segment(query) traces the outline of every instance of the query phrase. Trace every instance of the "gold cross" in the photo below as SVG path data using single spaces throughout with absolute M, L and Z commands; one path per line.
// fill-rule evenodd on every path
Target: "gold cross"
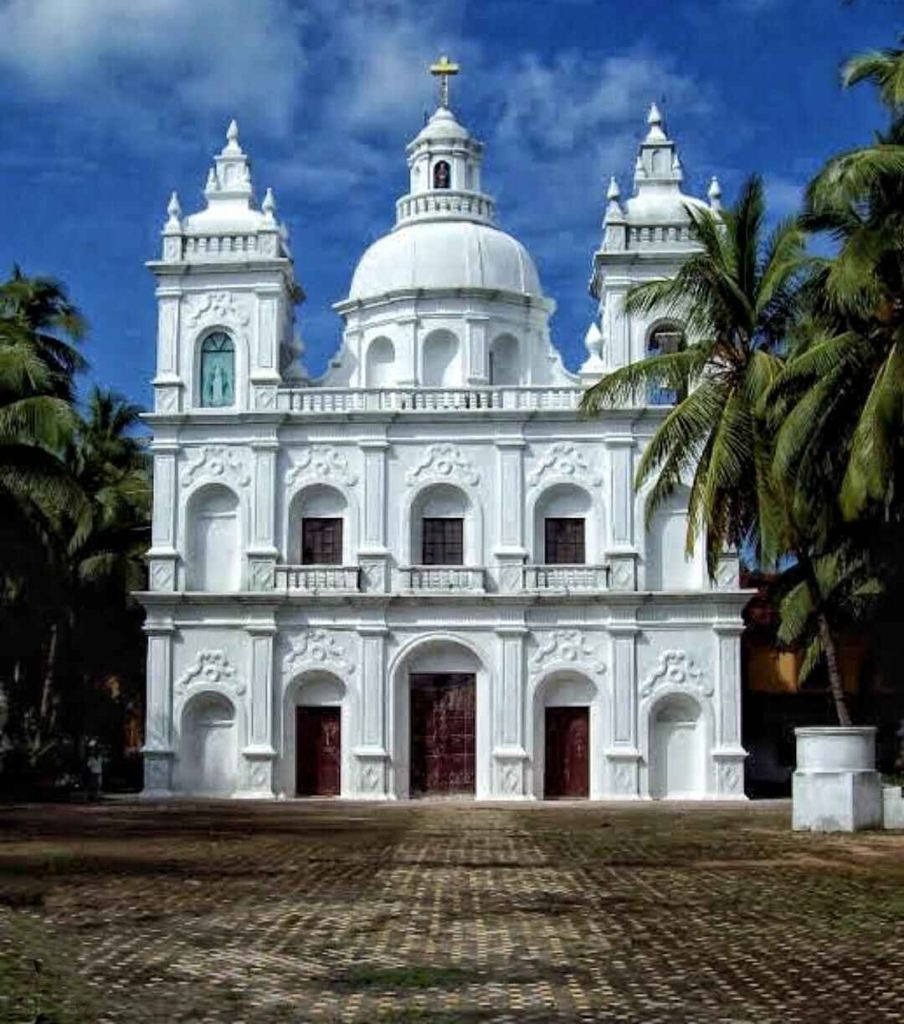
M 461 67 L 456 63 L 449 61 L 447 55 L 442 55 L 439 61 L 430 66 L 430 73 L 441 78 L 440 85 L 440 106 L 447 109 L 449 105 L 449 77 L 457 74 Z

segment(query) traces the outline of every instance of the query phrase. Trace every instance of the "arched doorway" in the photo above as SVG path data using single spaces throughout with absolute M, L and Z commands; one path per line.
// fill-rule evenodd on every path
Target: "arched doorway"
M 656 798 L 697 798 L 705 793 L 704 768 L 704 722 L 699 704 L 689 696 L 674 695 L 663 698 L 652 710 L 650 720 L 649 771 L 649 796 Z
M 542 796 L 547 799 L 568 798 L 586 798 L 590 796 L 592 736 L 591 710 L 597 698 L 597 690 L 593 683 L 580 673 L 571 671 L 561 671 L 551 676 L 542 683 L 536 695 L 534 711 L 535 721 L 535 767 L 542 784 Z
M 230 795 L 237 787 L 237 737 L 235 708 L 229 699 L 218 693 L 202 693 L 192 698 L 184 709 L 182 719 L 180 759 L 180 788 L 187 793 L 218 795 Z
M 300 677 L 288 692 L 285 719 L 285 747 L 290 778 L 284 780 L 284 790 L 298 797 L 324 796 L 341 796 L 343 787 L 343 710 L 346 688 L 340 679 L 328 672 L 310 672 Z
M 453 639 L 439 637 L 417 643 L 396 665 L 392 674 L 394 685 L 393 750 L 394 788 L 398 796 L 424 797 L 485 794 L 488 787 L 486 772 L 479 754 L 486 746 L 484 735 L 487 714 L 483 709 L 485 675 L 481 659 L 469 648 Z

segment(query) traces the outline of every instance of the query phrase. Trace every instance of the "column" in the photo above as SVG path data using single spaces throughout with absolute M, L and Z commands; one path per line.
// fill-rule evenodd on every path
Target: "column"
M 147 669 L 147 696 L 145 742 L 142 751 L 144 762 L 144 786 L 141 797 L 152 798 L 171 795 L 172 791 L 173 739 L 173 673 L 172 644 L 175 628 L 171 619 L 149 619 L 144 628 L 148 638 Z
M 276 404 L 276 389 L 281 382 L 278 357 L 280 300 L 283 290 L 278 284 L 269 287 L 257 289 L 257 320 L 254 332 L 255 341 L 250 354 L 250 380 L 252 387 L 252 408 L 258 410 L 274 409 Z
M 525 507 L 523 461 L 524 441 L 520 434 L 516 436 L 496 438 L 498 491 L 496 504 L 498 509 L 497 534 L 498 542 L 494 550 L 497 562 L 499 589 L 504 592 L 515 592 L 523 590 L 522 569 L 528 553 L 524 545 L 524 517 Z
M 744 765 L 747 754 L 741 745 L 741 674 L 740 669 L 742 624 L 739 613 L 734 622 L 717 622 L 713 627 L 717 649 L 717 696 L 716 700 L 717 720 L 712 754 L 715 770 L 717 796 L 724 799 L 746 799 L 744 792 Z
M 383 437 L 362 440 L 360 444 L 364 457 L 363 514 L 364 521 L 363 542 L 359 547 L 358 560 L 361 567 L 362 587 L 365 591 L 383 593 L 387 591 L 389 586 L 388 557 L 389 553 L 386 545 L 387 529 L 387 494 L 386 485 L 389 444 Z
M 276 478 L 276 466 L 279 443 L 274 437 L 254 439 L 251 444 L 254 467 L 254 492 L 252 496 L 252 530 L 251 543 L 248 550 L 250 586 L 252 590 L 263 591 L 271 590 L 274 585 L 275 566 L 278 558 L 278 550 L 275 544 Z
M 247 798 L 272 798 L 274 794 L 273 783 L 273 771 L 276 753 L 273 741 L 274 663 L 274 639 L 278 630 L 272 618 L 246 624 L 250 645 L 250 668 L 248 672 L 250 691 L 247 707 L 248 719 L 248 744 L 242 751 L 241 791 L 237 795 Z
M 360 724 L 355 732 L 361 740 L 353 749 L 356 765 L 352 786 L 358 796 L 367 799 L 383 799 L 387 793 L 387 772 L 390 756 L 387 747 L 387 716 L 392 706 L 388 690 L 390 683 L 386 676 L 386 644 L 389 631 L 383 622 L 377 620 L 383 613 L 378 611 L 373 617 L 373 621 L 361 624 L 357 629 L 361 640 L 361 663 L 359 712 Z
M 153 468 L 152 545 L 147 555 L 149 566 L 149 587 L 155 591 L 172 591 L 178 589 L 177 570 L 178 553 L 175 546 L 176 538 L 176 494 L 178 445 L 175 441 L 160 439 L 152 442 Z
M 639 768 L 641 755 L 638 748 L 637 725 L 637 695 L 638 687 L 636 657 L 636 641 L 640 631 L 634 620 L 636 609 L 619 609 L 621 621 L 610 623 L 612 679 L 612 706 L 611 729 L 612 746 L 605 751 L 608 764 L 606 779 L 607 796 L 615 798 L 636 798 L 639 793 Z
M 494 796 L 506 799 L 525 798 L 527 791 L 525 773 L 527 754 L 524 741 L 525 671 L 525 646 L 528 629 L 519 624 L 496 626 L 495 633 L 498 639 L 498 670 L 492 677 L 492 724 L 493 758 L 492 791 Z

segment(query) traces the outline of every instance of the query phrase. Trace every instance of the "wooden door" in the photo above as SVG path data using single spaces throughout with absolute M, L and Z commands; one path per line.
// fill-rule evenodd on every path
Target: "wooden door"
M 341 728 L 340 707 L 297 707 L 296 712 L 296 793 L 301 796 L 334 796 L 340 794 L 341 771 Z
M 546 707 L 545 712 L 545 739 L 544 794 L 548 798 L 565 797 L 589 797 L 589 709 L 585 707 Z
M 413 674 L 410 678 L 411 775 L 410 784 L 412 794 L 475 793 L 475 678 L 473 674 Z

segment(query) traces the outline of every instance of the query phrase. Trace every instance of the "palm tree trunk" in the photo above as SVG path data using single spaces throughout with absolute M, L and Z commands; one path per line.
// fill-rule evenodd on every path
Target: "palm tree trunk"
M 44 667 L 43 679 L 37 731 L 33 743 L 33 758 L 39 757 L 52 731 L 53 722 L 54 698 L 59 631 L 58 623 L 54 622 L 50 626 L 48 647 Z
M 831 694 L 840 726 L 851 727 L 853 723 L 839 665 L 836 645 L 827 616 L 821 590 L 812 561 L 807 553 L 798 553 L 797 557 L 803 569 L 816 617 L 817 628 L 821 644 L 825 653 Z

